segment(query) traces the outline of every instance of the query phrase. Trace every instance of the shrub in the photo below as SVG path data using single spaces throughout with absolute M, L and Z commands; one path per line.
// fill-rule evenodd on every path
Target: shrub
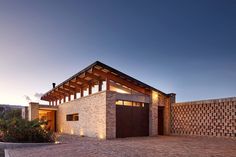
M 40 126 L 43 125 L 47 122 L 41 122 L 37 119 L 32 121 L 30 121 L 23 119 L 15 117 L 12 118 L 8 119 L 0 119 L 0 126 L 1 134 L 2 136 L 0 137 L 2 141 L 9 142 L 54 142 L 55 140 L 55 136 L 53 132 L 45 130 Z
M 21 109 L 12 109 L 9 107 L 3 107 L 5 108 L 1 107 L 0 108 L 0 119 L 3 119 L 8 120 L 14 118 L 21 118 Z

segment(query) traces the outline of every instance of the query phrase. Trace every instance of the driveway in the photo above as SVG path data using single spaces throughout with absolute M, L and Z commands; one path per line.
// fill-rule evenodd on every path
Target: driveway
M 110 140 L 99 140 L 92 138 L 74 136 L 68 135 L 62 135 L 59 139 L 63 144 L 35 147 L 14 149 L 9 151 L 10 157 L 56 157 L 121 157 L 184 157 L 236 157 L 236 139 L 215 138 L 211 137 L 197 137 L 175 136 L 142 137 L 129 138 Z

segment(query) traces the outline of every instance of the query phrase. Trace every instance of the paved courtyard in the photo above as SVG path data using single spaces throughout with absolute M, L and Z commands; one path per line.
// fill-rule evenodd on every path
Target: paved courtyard
M 10 150 L 9 153 L 10 157 L 64 157 L 147 157 L 212 157 L 236 157 L 236 139 L 213 138 L 211 137 L 196 137 L 174 136 L 145 137 L 129 138 L 110 140 L 97 140 L 93 138 L 89 138 L 85 137 L 81 138 L 76 136 L 64 135 L 59 138 L 62 144 L 46 146 L 35 147 L 27 148 L 21 148 Z

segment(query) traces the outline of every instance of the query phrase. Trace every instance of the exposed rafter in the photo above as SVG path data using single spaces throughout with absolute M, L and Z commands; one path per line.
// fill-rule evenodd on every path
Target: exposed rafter
M 89 88 L 91 94 L 91 89 L 94 85 L 98 85 L 99 87 L 99 91 L 101 91 L 101 86 L 103 81 L 107 80 L 111 80 L 115 82 L 123 85 L 134 90 L 147 95 L 150 95 L 152 90 L 162 94 L 167 95 L 166 94 L 144 83 L 117 70 L 102 63 L 97 61 L 73 76 L 49 91 L 41 97 L 42 100 L 51 101 L 53 101 L 58 100 L 70 95 L 75 95 L 73 94 L 83 91 L 80 89 L 84 89 Z M 108 87 L 109 89 L 109 83 L 108 85 L 107 89 Z
M 147 91 L 145 89 L 138 86 L 136 86 L 129 82 L 121 78 L 120 78 L 117 76 L 113 74 L 104 72 L 101 70 L 99 70 L 95 68 L 94 67 L 93 72 L 96 73 L 102 77 L 107 78 L 108 78 L 113 81 L 124 85 L 141 93 L 149 95 L 151 93 L 147 93 Z

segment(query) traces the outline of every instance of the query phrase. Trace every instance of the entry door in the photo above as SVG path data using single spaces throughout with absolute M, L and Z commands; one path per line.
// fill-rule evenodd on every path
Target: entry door
M 164 107 L 162 106 L 158 106 L 158 135 L 164 135 Z
M 119 138 L 129 137 L 142 136 L 148 136 L 149 134 L 149 104 L 144 104 L 146 105 L 138 107 L 136 106 L 128 106 L 116 105 L 116 137 Z

